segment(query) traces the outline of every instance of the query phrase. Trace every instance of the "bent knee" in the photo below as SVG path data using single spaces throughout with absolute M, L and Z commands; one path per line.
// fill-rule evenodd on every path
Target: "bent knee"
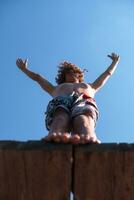
M 77 124 L 81 123 L 86 126 L 90 124 L 94 125 L 94 119 L 89 115 L 80 115 L 76 116 L 73 120 L 73 123 L 77 123 Z
M 69 114 L 66 110 L 62 108 L 58 108 L 54 114 L 54 118 L 58 119 L 56 120 L 61 120 L 61 124 L 62 122 L 62 120 L 69 120 L 70 118 Z
M 77 121 L 75 120 L 80 121 L 84 121 L 88 119 L 89 117 L 85 115 L 81 114 L 82 115 L 78 115 L 73 118 L 73 121 Z

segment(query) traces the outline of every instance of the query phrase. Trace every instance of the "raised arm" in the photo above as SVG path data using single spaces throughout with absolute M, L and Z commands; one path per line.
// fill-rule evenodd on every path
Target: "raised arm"
M 95 91 L 96 92 L 101 88 L 102 88 L 107 81 L 114 72 L 118 64 L 120 59 L 119 55 L 118 55 L 114 53 L 113 53 L 110 55 L 107 56 L 109 57 L 113 60 L 112 61 L 111 65 L 107 68 L 105 72 L 100 75 L 94 82 L 90 84 L 91 86 Z
M 19 58 L 18 60 L 17 58 L 16 64 L 18 67 L 20 69 L 29 77 L 35 81 L 39 83 L 42 88 L 51 95 L 55 88 L 55 86 L 53 86 L 50 82 L 40 75 L 29 70 L 28 67 L 28 62 L 27 58 L 26 60 L 23 60 Z

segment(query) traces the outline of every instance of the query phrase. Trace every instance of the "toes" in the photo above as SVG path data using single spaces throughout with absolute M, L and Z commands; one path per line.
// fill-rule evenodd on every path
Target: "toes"
M 57 143 L 63 142 L 64 143 L 68 143 L 70 140 L 70 134 L 68 133 L 60 134 L 62 133 L 54 133 L 50 134 L 44 138 L 46 141 L 53 141 Z
M 53 138 L 53 141 L 59 143 L 61 140 L 61 133 L 56 133 Z
M 89 135 L 85 135 L 85 144 L 90 143 L 91 143 L 91 139 Z
M 100 144 L 101 142 L 101 141 L 95 137 L 90 137 L 89 141 L 91 142 L 89 143 Z
M 51 133 L 49 134 L 45 137 L 41 139 L 47 141 L 45 142 L 50 142 L 54 141 L 58 142 L 59 140 L 59 134 L 55 133 Z
M 61 142 L 66 143 L 70 142 L 71 135 L 68 133 L 63 133 L 61 136 Z
M 96 138 L 94 137 L 90 137 L 89 142 L 92 143 L 96 143 Z
M 57 143 L 64 142 L 62 143 L 66 143 L 70 142 L 70 137 L 71 137 L 69 133 L 63 133 L 65 134 L 57 133 L 53 133 L 49 134 L 45 137 L 41 139 L 47 142 L 52 142 L 52 141 Z
M 85 142 L 85 136 L 86 135 L 82 134 L 80 136 L 80 143 L 84 144 Z
M 82 134 L 80 136 L 77 134 L 71 135 L 68 133 L 62 133 L 64 134 L 58 133 L 53 133 L 49 134 L 45 137 L 40 140 L 43 140 L 47 142 L 49 142 L 53 141 L 57 143 L 69 143 L 69 142 L 73 144 L 87 144 L 89 143 L 92 144 L 90 143 L 99 144 L 102 142 L 100 140 L 93 136 L 86 135 Z
M 96 141 L 97 144 L 101 144 L 101 142 L 98 138 Z
M 99 144 L 102 142 L 98 139 L 97 138 L 96 136 L 83 135 L 83 133 L 80 137 L 80 143 L 82 144 L 86 144 L 91 143 L 89 144 L 93 143 L 95 144 Z
M 77 134 L 73 135 L 72 135 L 70 139 L 70 142 L 73 144 L 79 144 L 80 142 L 80 136 Z
M 56 142 L 61 143 L 59 142 L 64 143 L 68 143 L 70 140 L 70 134 L 68 133 L 57 133 L 53 140 Z

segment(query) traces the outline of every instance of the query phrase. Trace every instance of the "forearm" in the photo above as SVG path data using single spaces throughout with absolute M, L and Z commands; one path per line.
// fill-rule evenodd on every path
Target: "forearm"
M 52 95 L 52 93 L 55 88 L 55 86 L 53 86 L 50 82 L 40 75 L 31 71 L 26 68 L 22 71 L 25 73 L 25 74 L 35 81 L 37 81 L 42 88 L 51 95 Z
M 104 73 L 106 73 L 110 75 L 112 75 L 114 72 L 119 62 L 120 61 L 113 61 L 109 67 L 108 67 Z
M 24 70 L 23 68 L 23 71 L 27 76 L 36 81 L 38 80 L 39 76 L 40 75 L 36 73 L 29 70 L 30 69 L 25 68 Z
M 109 78 L 114 72 L 117 66 L 118 62 L 119 61 L 113 61 L 110 66 L 106 69 L 107 70 L 103 72 L 105 73 L 103 73 L 92 83 L 92 87 L 97 91 L 99 89 L 106 83 Z

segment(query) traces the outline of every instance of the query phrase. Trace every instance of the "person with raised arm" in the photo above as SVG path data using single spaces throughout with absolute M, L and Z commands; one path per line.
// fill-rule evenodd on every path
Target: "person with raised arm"
M 45 141 L 50 141 L 67 143 L 68 142 L 75 144 L 82 143 L 95 143 L 100 144 L 101 142 L 97 137 L 95 131 L 97 120 L 98 120 L 99 112 L 97 104 L 94 98 L 95 95 L 104 85 L 114 72 L 121 57 L 113 52 L 112 54 L 107 56 L 112 60 L 111 64 L 93 83 L 85 83 L 84 78 L 84 71 L 86 70 L 82 70 L 77 66 L 67 61 L 65 61 L 59 64 L 58 74 L 55 79 L 57 84 L 56 86 L 49 82 L 49 81 L 39 74 L 31 71 L 28 68 L 28 60 L 24 60 L 20 58 L 17 59 L 16 64 L 25 74 L 35 81 L 48 93 L 52 96 L 52 100 L 48 104 L 45 114 L 46 115 L 45 119 L 45 123 L 46 127 L 49 132 L 48 135 L 41 139 Z

